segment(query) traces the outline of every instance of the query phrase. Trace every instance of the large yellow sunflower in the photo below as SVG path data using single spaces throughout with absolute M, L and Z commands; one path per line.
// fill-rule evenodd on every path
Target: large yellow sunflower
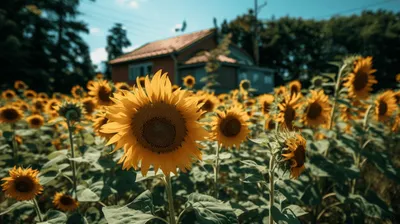
M 287 94 L 283 98 L 282 102 L 278 105 L 279 113 L 277 117 L 276 121 L 280 123 L 281 128 L 286 128 L 290 130 L 293 130 L 293 123 L 296 119 L 298 115 L 296 111 L 301 105 L 299 101 L 300 99 L 300 94 L 295 95 Z
M 375 110 L 376 120 L 383 122 L 388 120 L 398 108 L 396 104 L 396 100 L 394 96 L 394 94 L 392 90 L 387 90 L 389 91 L 386 91 L 380 95 L 379 95 L 375 101 Z
M 31 200 L 37 195 L 42 193 L 43 189 L 39 182 L 38 176 L 39 172 L 38 170 L 34 170 L 30 168 L 26 169 L 18 168 L 15 167 L 9 171 L 9 176 L 2 179 L 5 182 L 2 184 L 2 188 L 6 195 L 15 199 L 19 201 Z
M 43 116 L 36 114 L 34 115 L 32 115 L 26 118 L 26 119 L 28 123 L 31 128 L 39 128 L 44 124 L 44 120 Z
M 16 82 L 15 80 L 14 87 L 16 90 L 23 90 L 28 88 L 28 87 L 23 81 L 19 80 L 17 80 Z
M 101 80 L 100 81 L 94 82 L 93 85 L 92 85 L 88 87 L 89 91 L 89 95 L 91 95 L 95 100 L 98 105 L 110 105 L 113 103 L 111 99 L 112 93 L 112 89 L 107 80 Z
M 177 85 L 172 85 L 172 90 L 173 92 L 178 89 L 181 88 Z
M 346 81 L 343 85 L 348 88 L 349 92 L 349 96 L 358 99 L 366 99 L 369 95 L 369 94 L 372 89 L 372 85 L 377 83 L 376 79 L 372 74 L 376 72 L 376 70 L 372 68 L 372 57 L 365 58 L 361 58 L 355 62 L 354 70 L 344 79 Z
M 13 100 L 16 96 L 16 95 L 15 91 L 8 89 L 9 90 L 4 90 L 6 91 L 2 92 L 2 98 L 6 99 L 7 100 Z
M 289 88 L 290 92 L 292 95 L 295 94 L 299 94 L 301 93 L 301 89 L 302 85 L 301 85 L 300 81 L 296 80 L 292 81 L 289 84 Z
M 24 91 L 24 95 L 27 99 L 31 99 L 36 98 L 37 94 L 35 91 L 31 90 L 26 90 Z
M 139 77 L 136 81 L 137 86 L 140 85 L 142 87 L 146 86 L 145 85 L 145 77 L 141 76 L 143 77 Z
M 14 106 L 11 105 L 7 105 L 0 108 L 0 123 L 14 123 L 18 121 L 23 118 L 23 112 L 18 108 Z
M 77 209 L 79 205 L 79 202 L 77 201 L 69 195 L 64 193 L 58 192 L 54 195 L 53 203 L 55 207 L 65 212 L 69 211 L 73 211 Z
M 305 168 L 304 163 L 305 165 L 306 141 L 300 134 L 295 134 L 295 136 L 290 137 L 286 140 L 285 145 L 286 149 L 283 151 L 282 156 L 285 160 L 287 160 L 291 162 L 290 166 L 291 170 L 291 177 L 297 179 L 301 173 L 302 172 L 303 172 Z
M 183 85 L 189 88 L 193 88 L 194 84 L 195 86 L 196 81 L 194 77 L 190 75 L 186 76 L 183 79 Z
M 304 125 L 314 127 L 321 125 L 327 124 L 327 123 L 330 119 L 331 106 L 330 105 L 328 101 L 328 96 L 325 95 L 323 90 L 315 91 L 316 90 L 311 90 L 311 96 L 307 101 L 304 111 L 303 120 Z
M 211 122 L 212 128 L 212 139 L 216 140 L 220 144 L 226 147 L 240 147 L 241 142 L 245 141 L 249 133 L 248 122 L 249 118 L 246 113 L 241 106 L 235 105 L 225 111 L 217 111 L 217 115 L 213 119 L 212 124 Z
M 271 94 L 264 94 L 258 97 L 258 102 L 261 107 L 261 112 L 265 115 L 266 115 L 270 112 L 271 106 L 274 100 L 274 96 Z
M 160 168 L 165 175 L 170 175 L 170 172 L 177 173 L 177 167 L 184 172 L 189 169 L 194 158 L 201 159 L 201 153 L 197 141 L 204 139 L 208 134 L 197 121 L 201 115 L 197 101 L 193 98 L 188 98 L 185 90 L 177 90 L 173 92 L 171 83 L 166 73 L 163 75 L 160 69 L 150 81 L 148 75 L 145 80 L 145 88 L 139 87 L 128 93 L 124 96 L 119 94 L 115 95 L 114 100 L 116 104 L 107 108 L 108 123 L 102 126 L 101 131 L 104 133 L 114 134 L 107 144 L 117 143 L 115 150 L 124 147 L 124 154 L 119 162 L 123 164 L 123 168 L 127 169 L 131 167 L 138 168 L 140 162 L 142 175 L 146 175 L 151 164 L 157 172 Z
M 77 99 L 85 97 L 86 93 L 84 89 L 79 85 L 76 85 L 72 87 L 71 92 L 71 93 L 74 98 L 79 98 Z

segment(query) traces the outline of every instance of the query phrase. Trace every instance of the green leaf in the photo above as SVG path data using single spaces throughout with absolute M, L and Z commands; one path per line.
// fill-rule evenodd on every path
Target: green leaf
M 92 145 L 95 141 L 94 137 L 93 136 L 93 135 L 88 132 L 87 131 L 84 135 L 83 133 L 84 143 L 87 145 Z
M 39 174 L 39 178 L 40 182 L 41 185 L 45 185 L 53 180 L 59 176 L 60 172 L 57 170 L 49 170 L 49 171 L 42 173 Z
M 165 175 L 161 172 L 157 172 L 159 173 L 155 174 L 155 171 L 148 171 L 146 176 L 143 176 L 141 172 L 137 172 L 136 175 L 136 182 L 140 182 L 144 180 L 150 179 L 159 178 L 163 177 Z
M 297 217 L 298 217 L 308 214 L 308 212 L 304 211 L 300 206 L 296 205 L 290 205 L 286 207 L 283 210 L 283 212 L 289 214 L 289 213 L 293 214 Z
M 4 130 L 3 135 L 7 140 L 12 140 L 13 136 L 14 136 L 14 132 L 9 131 L 5 131 Z
M 51 210 L 48 210 L 45 216 L 45 220 L 47 221 L 42 222 L 37 223 L 39 224 L 53 224 L 66 223 L 67 219 L 67 217 L 65 213 L 55 210 L 49 209 Z
M 110 195 L 113 194 L 117 193 L 117 191 L 109 186 L 103 183 L 105 182 L 101 181 L 97 181 L 90 186 L 90 190 L 92 190 L 95 194 L 100 196 L 100 199 L 104 199 Z
M 79 186 L 78 188 L 82 188 L 78 190 L 78 201 L 81 202 L 95 202 L 100 200 L 100 197 L 90 189 L 88 188 L 84 188 L 83 186 Z
M 388 212 L 383 209 L 379 206 L 368 201 L 362 196 L 361 195 L 349 194 L 349 196 L 347 200 L 346 201 L 347 203 L 351 203 L 358 207 L 363 213 L 365 216 L 373 218 L 381 219 L 382 217 L 386 217 L 389 215 Z
M 121 207 L 117 206 L 109 206 L 103 207 L 102 211 L 103 211 L 105 218 L 108 223 L 119 224 L 145 224 L 149 221 L 158 218 L 150 213 L 154 208 L 152 203 L 151 192 L 147 190 L 140 195 L 133 201 L 126 205 Z
M 262 174 L 263 174 L 267 173 L 268 169 L 266 166 L 263 166 L 259 165 L 255 162 L 251 160 L 246 160 L 242 161 L 239 161 L 244 164 L 246 164 L 241 167 L 242 168 L 250 168 L 248 167 L 256 169 Z
M 16 135 L 18 135 L 22 137 L 26 137 L 31 136 L 35 134 L 37 130 L 33 129 L 19 129 L 21 130 L 17 130 L 15 131 Z
M 273 206 L 272 211 L 273 220 L 277 223 L 282 224 L 300 224 L 300 222 L 294 214 L 290 213 L 283 213 L 275 206 Z M 288 211 L 287 209 L 286 211 Z
M 236 215 L 234 211 L 229 203 L 224 203 L 210 196 L 197 193 L 193 193 L 188 196 L 187 206 L 191 206 L 195 213 L 196 219 L 198 223 L 223 224 L 238 223 Z
M 29 201 L 19 201 L 21 202 L 17 202 L 10 206 L 0 213 L 0 216 L 12 211 L 15 209 L 20 208 L 20 207 L 28 205 L 33 206 L 33 203 Z
M 77 213 L 74 213 L 70 216 L 69 216 L 67 221 L 66 224 L 86 224 L 85 219 L 81 214 Z
M 85 151 L 85 152 L 83 156 L 83 158 L 84 158 L 90 162 L 91 163 L 97 162 L 101 156 L 101 152 L 98 150 L 94 148 L 90 147 Z
M 42 168 L 43 169 L 51 167 L 64 160 L 65 159 L 67 159 L 67 156 L 63 154 L 60 154 L 44 164 Z

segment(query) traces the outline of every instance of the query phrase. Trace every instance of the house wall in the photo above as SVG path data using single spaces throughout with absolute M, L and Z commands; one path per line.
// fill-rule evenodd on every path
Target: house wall
M 153 74 L 157 72 L 158 70 L 162 69 L 163 72 L 168 72 L 168 75 L 172 83 L 174 83 L 174 62 L 170 55 L 162 57 L 154 58 L 153 58 L 149 60 L 145 60 L 135 61 L 130 63 L 126 63 L 116 64 L 112 65 L 112 78 L 113 82 L 125 82 L 131 85 L 135 84 L 137 82 L 134 80 L 129 80 L 129 67 L 132 65 L 145 63 L 150 62 L 153 64 L 152 71 Z

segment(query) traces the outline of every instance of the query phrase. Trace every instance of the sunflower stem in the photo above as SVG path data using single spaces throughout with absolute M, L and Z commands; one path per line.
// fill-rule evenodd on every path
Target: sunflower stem
M 215 193 L 214 191 L 215 198 L 218 198 L 218 182 L 219 166 L 219 155 L 220 147 L 218 143 L 216 151 L 216 158 L 214 170 L 214 179 L 215 189 Z
M 273 224 L 272 207 L 273 209 L 274 201 L 274 169 L 273 169 L 275 161 L 275 155 L 272 155 L 270 160 L 269 163 L 269 223 L 272 224 Z
M 35 210 L 38 216 L 40 222 L 43 222 L 42 214 L 41 214 L 39 205 L 38 204 L 35 198 L 31 201 L 33 201 Z
M 174 207 L 173 196 L 172 191 L 172 187 L 171 180 L 169 175 L 165 175 L 166 191 L 168 199 L 169 207 L 170 224 L 176 224 L 175 214 Z
M 332 128 L 334 118 L 335 110 L 336 112 L 337 100 L 338 100 L 340 87 L 342 74 L 344 70 L 347 66 L 347 65 L 345 62 L 340 69 L 338 75 L 335 86 L 334 95 L 334 99 L 330 116 L 329 126 L 328 129 L 331 130 Z M 326 150 L 325 153 L 325 157 L 327 156 L 328 152 L 328 150 Z
M 77 181 L 76 172 L 75 161 L 72 160 L 71 163 L 72 168 L 73 182 L 73 187 L 74 197 L 76 201 L 77 199 Z M 67 122 L 68 128 L 69 136 L 71 148 L 71 158 L 74 159 L 75 157 L 73 141 L 71 126 L 70 120 L 68 119 L 67 118 Z
M 16 137 L 15 130 L 13 127 L 14 130 L 13 131 L 12 143 L 13 157 L 14 161 L 14 165 L 17 165 L 18 163 L 18 145 L 16 141 Z

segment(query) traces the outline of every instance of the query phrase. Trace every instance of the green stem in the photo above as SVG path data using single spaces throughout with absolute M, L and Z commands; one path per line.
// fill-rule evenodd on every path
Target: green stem
M 170 224 L 176 224 L 175 214 L 174 207 L 173 197 L 172 190 L 171 180 L 169 175 L 165 175 L 166 191 L 168 199 L 169 207 Z
M 12 139 L 12 147 L 13 153 L 14 165 L 17 165 L 18 163 L 18 145 L 16 141 L 16 137 L 15 130 L 14 131 Z
M 72 170 L 73 178 L 73 186 L 74 196 L 77 201 L 77 181 L 76 172 L 75 161 L 71 161 Z M 67 121 L 68 128 L 69 134 L 69 136 L 71 148 L 71 158 L 74 159 L 75 157 L 75 155 L 73 141 L 72 133 L 70 120 L 68 118 Z
M 35 198 L 31 201 L 33 201 L 35 210 L 38 216 L 40 222 L 43 222 L 42 214 L 41 214 L 39 206 Z
M 215 198 L 218 198 L 218 182 L 219 166 L 219 154 L 220 148 L 218 143 L 216 151 L 216 159 L 214 169 L 214 176 L 215 192 Z
M 274 168 L 273 170 L 275 160 L 275 156 L 273 154 L 269 162 L 269 223 L 272 224 L 273 224 L 272 207 L 273 209 L 274 201 Z
M 340 69 L 338 75 L 335 86 L 334 95 L 334 100 L 331 112 L 329 127 L 329 131 L 330 130 L 332 129 L 333 119 L 336 110 L 336 106 L 339 95 L 339 91 L 340 87 L 341 79 L 342 74 L 347 65 L 348 64 L 344 64 Z

